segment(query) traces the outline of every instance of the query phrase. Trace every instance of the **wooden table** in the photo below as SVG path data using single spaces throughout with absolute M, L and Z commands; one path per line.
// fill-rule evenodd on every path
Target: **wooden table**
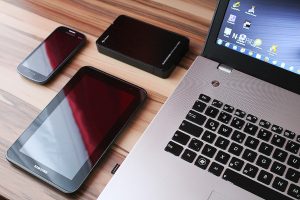
M 89 0 L 76 0 L 72 1 L 66 0 L 0 0 L 0 198 L 19 199 L 96 199 L 111 178 L 111 170 L 116 163 L 121 163 L 165 101 L 175 88 L 196 56 L 201 53 L 216 4 L 216 0 Z M 145 88 L 149 94 L 148 101 L 121 136 L 106 157 L 97 167 L 78 192 L 72 195 L 65 195 L 10 164 L 5 157 L 6 151 L 37 115 L 74 74 L 80 67 L 87 65 L 93 66 Z M 117 16 L 125 14 L 147 22 L 182 34 L 191 39 L 190 50 L 173 73 L 169 79 L 162 79 L 98 53 L 96 49 L 95 41 Z M 38 85 L 25 79 L 18 74 L 16 70 L 17 65 L 49 34 L 59 25 L 67 25 L 87 34 L 88 44 L 74 60 L 59 73 L 57 77 L 47 85 Z

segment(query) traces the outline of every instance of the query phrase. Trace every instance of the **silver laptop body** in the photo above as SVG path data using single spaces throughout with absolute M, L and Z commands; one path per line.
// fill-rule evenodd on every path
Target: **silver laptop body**
M 299 150 L 291 153 L 290 144 L 298 144 L 298 133 L 300 133 L 300 95 L 247 74 L 221 64 L 205 57 L 198 56 L 174 92 L 168 99 L 104 190 L 99 196 L 98 200 L 258 200 L 262 199 L 275 200 L 293 200 L 300 199 L 299 182 L 292 181 L 289 173 L 294 171 L 299 172 L 298 163 L 291 164 L 291 156 L 299 158 Z M 202 128 L 201 133 L 189 134 L 183 123 L 188 123 Z M 232 142 L 243 147 L 242 151 L 239 156 L 229 152 Z M 232 116 L 227 124 L 218 120 L 219 116 L 222 111 Z M 235 118 L 242 119 L 245 123 L 241 129 L 230 126 Z M 216 161 L 219 151 L 231 155 L 226 162 Z M 208 107 L 216 108 L 219 112 L 215 118 L 205 115 Z M 288 154 L 285 160 L 281 161 L 280 156 L 273 159 L 275 151 L 286 151 Z M 272 167 L 275 162 L 282 164 L 286 167 L 282 175 Z M 270 154 L 262 151 L 260 146 L 264 143 L 274 146 Z M 228 136 L 219 132 L 223 124 L 233 129 Z M 256 154 L 254 160 L 242 158 L 247 149 Z M 215 144 L 220 137 L 230 142 L 227 147 Z M 185 142 L 175 136 L 178 131 L 188 136 Z M 260 133 L 261 129 L 268 130 L 271 134 L 269 140 Z M 247 123 L 259 128 L 253 134 L 251 128 L 245 132 Z M 193 139 L 202 142 L 199 149 L 195 148 L 196 144 L 191 145 Z M 267 167 L 259 157 L 272 159 Z M 207 147 L 213 147 L 216 151 L 210 158 Z M 197 111 L 198 103 L 207 105 L 203 111 Z M 236 159 L 243 160 L 243 166 L 234 166 Z M 246 116 L 236 117 L 237 111 L 244 111 Z M 205 99 L 201 99 L 201 94 L 211 98 L 208 103 Z M 216 129 L 212 128 L 215 124 L 208 123 L 209 118 L 218 125 Z M 203 138 L 207 131 L 211 133 L 212 138 Z M 224 108 L 225 104 L 233 108 L 232 112 Z M 222 102 L 221 106 L 213 104 L 214 100 Z M 258 144 L 251 143 L 251 138 L 258 140 Z M 235 1 L 223 1 L 228 4 L 232 3 L 232 9 Z M 199 113 L 206 121 L 197 123 L 204 119 L 199 119 Z M 277 141 L 272 137 L 279 137 L 283 141 Z M 269 127 L 263 122 L 270 122 Z M 240 1 L 241 4 L 250 1 Z M 283 127 L 278 133 L 278 128 Z M 243 135 L 237 135 L 240 131 Z M 257 120 L 252 118 L 257 116 Z

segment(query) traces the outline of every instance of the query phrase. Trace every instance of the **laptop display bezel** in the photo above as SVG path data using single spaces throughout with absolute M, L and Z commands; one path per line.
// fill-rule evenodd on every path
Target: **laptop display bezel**
M 300 80 L 299 75 L 280 68 L 273 65 L 257 59 L 251 57 L 217 44 L 216 42 L 222 25 L 227 8 L 229 4 L 230 0 L 220 0 L 210 30 L 202 55 L 207 58 L 213 60 L 217 62 L 231 67 L 239 71 L 263 80 L 288 90 L 295 93 L 300 94 Z

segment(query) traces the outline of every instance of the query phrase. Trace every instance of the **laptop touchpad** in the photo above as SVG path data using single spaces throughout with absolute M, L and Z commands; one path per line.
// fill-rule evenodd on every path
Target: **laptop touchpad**
M 210 200 L 231 200 L 229 198 L 225 198 L 227 197 L 222 194 L 214 191 L 213 190 L 209 198 L 207 199 Z

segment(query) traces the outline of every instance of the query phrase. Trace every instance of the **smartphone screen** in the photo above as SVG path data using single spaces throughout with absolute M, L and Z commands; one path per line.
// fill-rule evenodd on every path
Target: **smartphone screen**
M 48 36 L 46 40 L 42 42 L 40 46 L 33 51 L 21 64 L 23 68 L 24 67 L 40 75 L 39 77 L 44 77 L 44 79 L 48 78 L 56 69 L 64 64 L 71 56 L 82 44 L 85 40 L 84 35 L 65 27 L 59 27 Z M 20 73 L 28 77 L 29 74 Z M 33 77 L 29 77 L 29 78 L 34 79 Z

